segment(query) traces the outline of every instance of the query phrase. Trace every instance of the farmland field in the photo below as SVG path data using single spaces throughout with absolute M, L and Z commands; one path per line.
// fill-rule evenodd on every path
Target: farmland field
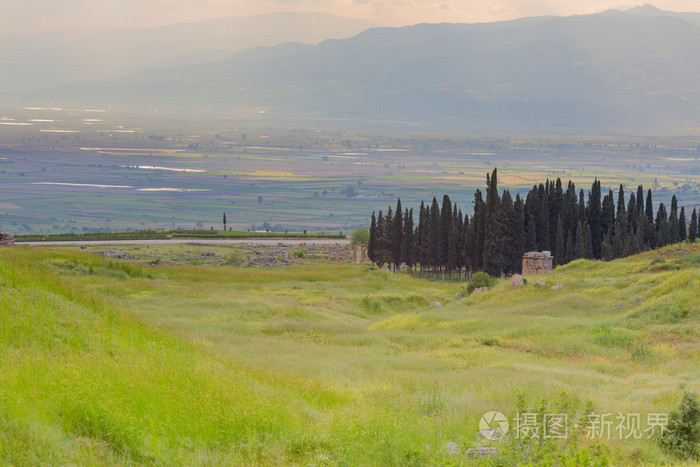
M 192 265 L 186 266 L 155 265 L 152 255 L 196 255 L 196 246 L 158 247 L 133 261 L 102 258 L 77 247 L 19 247 L 0 250 L 0 462 L 12 464 L 145 464 L 218 465 L 222 464 L 371 465 L 475 465 L 465 450 L 489 444 L 477 435 L 480 417 L 490 411 L 500 411 L 512 421 L 522 392 L 534 407 L 544 397 L 553 411 L 563 399 L 572 414 L 584 412 L 588 400 L 598 414 L 639 414 L 645 429 L 649 415 L 675 410 L 684 390 L 700 393 L 700 307 L 700 245 L 682 244 L 609 263 L 577 260 L 542 277 L 530 277 L 527 287 L 514 288 L 503 278 L 487 291 L 456 298 L 464 283 L 427 280 L 360 265 L 331 264 L 321 260 L 302 265 L 273 268 Z M 582 436 L 575 450 L 620 465 L 655 465 L 676 460 L 646 436 L 624 438 L 612 428 L 610 435 Z M 509 445 L 494 442 L 504 463 L 512 454 Z M 564 290 L 550 290 L 553 284 L 563 284 Z M 535 288 L 536 279 L 547 283 Z
M 601 178 L 604 189 L 624 184 L 628 192 L 640 184 L 653 190 L 655 202 L 667 202 L 676 193 L 685 209 L 700 205 L 700 141 L 697 137 L 609 136 L 566 136 L 535 135 L 502 137 L 463 134 L 415 133 L 409 137 L 397 131 L 380 132 L 276 128 L 260 124 L 240 128 L 227 120 L 200 119 L 188 122 L 161 122 L 141 116 L 138 126 L 125 125 L 133 118 L 107 109 L 94 120 L 94 113 L 80 110 L 13 110 L 1 112 L 0 145 L 0 229 L 14 234 L 104 230 L 196 228 L 222 228 L 222 212 L 226 212 L 229 226 L 239 230 L 346 231 L 368 225 L 371 212 L 395 204 L 397 196 L 409 207 L 446 193 L 470 214 L 474 190 L 485 186 L 485 174 L 498 166 L 501 187 L 522 193 L 548 178 L 570 179 L 586 191 L 595 177 Z M 75 133 L 46 133 L 71 130 Z

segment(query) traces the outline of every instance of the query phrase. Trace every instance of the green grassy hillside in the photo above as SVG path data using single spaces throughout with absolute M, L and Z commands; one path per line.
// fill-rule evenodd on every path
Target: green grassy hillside
M 190 266 L 184 267 L 140 266 L 76 251 L 18 247 L 0 250 L 0 463 L 19 465 L 48 464 L 176 464 L 415 465 L 436 464 L 473 465 L 463 450 L 483 443 L 476 433 L 480 417 L 491 409 L 512 416 L 518 408 L 518 393 L 527 392 L 531 401 L 568 399 L 571 412 L 581 413 L 590 400 L 598 413 L 665 413 L 677 407 L 684 389 L 700 393 L 700 245 L 676 246 L 610 263 L 577 261 L 515 289 L 504 279 L 488 291 L 453 299 L 464 284 L 424 280 L 353 265 L 320 264 L 271 269 Z M 655 464 L 676 461 L 650 439 L 618 439 L 600 439 L 617 465 Z M 508 446 L 500 446 L 499 462 L 509 465 Z M 462 452 L 452 456 L 444 446 L 456 442 Z M 586 452 L 592 441 L 583 437 L 577 451 Z M 549 287 L 560 282 L 566 288 L 553 292 Z M 538 279 L 547 281 L 547 287 L 533 287 Z

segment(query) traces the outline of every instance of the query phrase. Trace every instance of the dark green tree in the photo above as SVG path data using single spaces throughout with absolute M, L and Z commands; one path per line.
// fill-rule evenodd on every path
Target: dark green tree
M 389 249 L 391 253 L 391 258 L 394 270 L 399 270 L 402 260 L 402 247 L 403 243 L 402 240 L 404 228 L 403 212 L 400 199 L 398 198 L 394 217 L 393 218 L 391 228 L 391 244 Z
M 443 270 L 447 268 L 448 261 L 449 241 L 449 237 L 451 233 L 452 221 L 452 215 L 453 213 L 451 200 L 448 195 L 443 195 L 442 208 L 440 214 L 440 228 L 441 236 L 439 237 L 439 241 L 438 264 Z
M 601 227 L 603 235 L 613 232 L 615 221 L 615 210 L 614 195 L 611 189 L 603 199 L 601 214 Z M 618 212 L 619 210 L 619 201 L 618 203 Z
M 682 241 L 686 240 L 687 236 L 687 224 L 684 207 L 681 207 L 679 216 L 678 221 L 678 226 L 679 240 Z
M 377 222 L 376 217 L 374 211 L 371 216 L 370 233 L 367 252 L 369 258 L 372 263 L 376 263 L 376 257 L 377 235 Z
M 600 181 L 596 179 L 593 184 L 590 193 L 586 213 L 591 234 L 593 253 L 594 258 L 600 258 L 601 254 L 600 250 L 603 236 L 601 225 L 601 186 Z
M 679 228 L 678 207 L 678 203 L 677 199 L 674 194 L 672 197 L 670 213 L 669 214 L 667 235 L 666 239 L 666 243 L 669 244 L 675 243 L 679 241 Z
M 227 224 L 226 214 L 227 213 L 223 212 L 223 220 L 222 218 L 223 224 L 223 230 L 226 231 L 227 227 L 226 228 Z
M 657 211 L 655 227 L 656 236 L 656 240 L 655 247 L 660 248 L 667 244 L 668 232 L 668 219 L 664 203 L 660 203 L 659 208 Z
M 429 253 L 427 258 L 429 267 L 431 267 L 434 273 L 439 265 L 439 246 L 442 238 L 440 208 L 436 199 L 434 196 L 430 211 L 430 218 L 428 226 L 428 243 Z
M 484 240 L 485 236 L 485 204 L 483 201 L 481 190 L 477 189 L 474 196 L 474 211 L 472 219 L 472 225 L 474 237 L 474 252 L 473 259 L 475 269 L 481 269 L 483 266 Z
M 575 251 L 573 237 L 571 230 L 567 234 L 565 250 L 565 264 L 570 262 L 575 259 Z
M 554 256 L 554 260 L 555 266 L 557 266 L 565 264 L 565 244 L 563 228 L 561 217 L 560 215 L 557 220 L 556 238 Z
M 500 242 L 503 233 L 501 229 L 503 222 L 502 216 L 500 212 L 500 197 L 498 193 L 497 178 L 497 168 L 492 173 L 491 177 L 487 177 L 487 193 L 484 222 L 487 227 L 485 230 L 483 258 L 483 270 L 493 276 L 500 275 L 504 262 Z
M 404 222 L 402 238 L 401 253 L 402 256 L 401 260 L 408 268 L 411 273 L 415 262 L 415 254 L 416 248 L 414 236 L 414 232 L 413 209 L 411 208 L 410 210 L 406 209 L 404 213 Z
M 694 242 L 698 236 L 698 217 L 696 208 L 694 208 L 691 215 L 691 219 L 689 227 L 689 233 L 688 237 L 689 241 Z

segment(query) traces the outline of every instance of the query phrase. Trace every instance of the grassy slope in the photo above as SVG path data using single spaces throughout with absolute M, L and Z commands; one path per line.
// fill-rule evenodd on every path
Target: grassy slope
M 700 392 L 700 249 L 700 244 L 679 253 L 672 248 L 610 263 L 577 261 L 548 275 L 547 284 L 564 283 L 566 290 L 554 292 L 546 288 L 511 289 L 507 281 L 482 294 L 453 301 L 458 284 L 427 281 L 351 265 L 317 265 L 264 270 L 202 267 L 140 268 L 76 252 L 21 248 L 1 250 L 0 254 L 0 462 L 17 464 L 50 463 L 100 464 L 105 463 L 219 464 L 229 462 L 315 464 L 399 464 L 446 461 L 443 447 L 448 440 L 471 447 L 479 417 L 488 410 L 514 411 L 515 389 L 526 389 L 537 397 L 552 397 L 564 389 L 578 405 L 591 398 L 601 412 L 642 413 L 668 411 L 680 400 L 679 384 Z M 644 440 L 608 442 L 625 463 L 658 463 L 666 457 L 653 443 Z M 646 298 L 641 305 L 632 305 L 637 294 Z M 444 306 L 425 310 L 434 299 Z

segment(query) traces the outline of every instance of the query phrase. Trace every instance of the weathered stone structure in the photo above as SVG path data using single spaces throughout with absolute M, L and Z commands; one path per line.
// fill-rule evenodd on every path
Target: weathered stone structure
M 360 244 L 355 244 L 353 251 L 353 262 L 356 264 L 361 264 L 368 260 L 367 253 L 367 246 Z
M 14 244 L 14 238 L 11 234 L 3 232 L 0 232 L 0 246 L 13 246 Z
M 526 252 L 523 258 L 522 271 L 522 275 L 533 275 L 542 274 L 552 270 L 553 266 L 553 257 L 550 251 L 543 251 L 541 252 Z

